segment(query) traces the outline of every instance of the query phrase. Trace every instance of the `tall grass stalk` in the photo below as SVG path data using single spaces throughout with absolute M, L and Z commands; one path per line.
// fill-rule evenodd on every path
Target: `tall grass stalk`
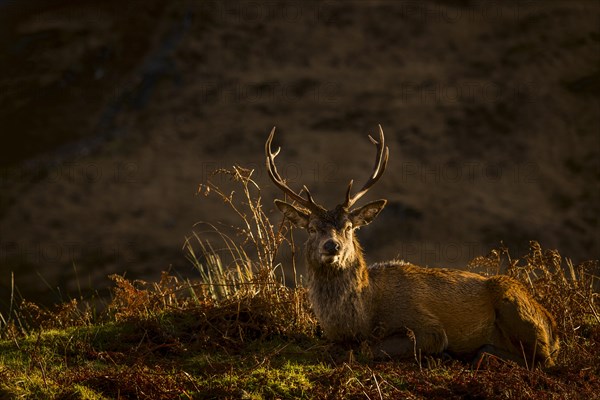
M 282 280 L 278 279 L 276 272 L 280 266 L 275 264 L 275 258 L 280 247 L 287 240 L 284 235 L 284 225 L 274 228 L 263 208 L 260 188 L 252 178 L 253 171 L 235 165 L 232 169 L 218 169 L 213 175 L 225 176 L 241 187 L 241 194 L 238 199 L 235 189 L 228 193 L 210 180 L 200 186 L 198 192 L 206 196 L 214 195 L 225 203 L 236 215 L 240 224 L 236 226 L 218 227 L 210 223 L 202 222 L 195 225 L 208 227 L 202 233 L 208 236 L 217 236 L 222 246 L 216 247 L 207 239 L 202 238 L 201 234 L 195 233 L 185 241 L 184 248 L 187 253 L 187 257 L 199 272 L 201 277 L 201 284 L 214 300 L 224 299 L 249 290 L 266 290 L 266 286 L 282 284 Z M 236 237 L 232 237 L 224 232 L 225 229 L 233 231 Z M 285 274 L 281 267 L 283 281 Z

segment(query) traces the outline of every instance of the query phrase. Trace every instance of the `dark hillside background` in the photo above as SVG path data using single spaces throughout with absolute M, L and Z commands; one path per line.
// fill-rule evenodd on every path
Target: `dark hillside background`
M 4 308 L 10 299 L 11 273 L 20 292 L 29 299 L 50 303 L 89 288 L 100 289 L 109 285 L 106 275 L 126 272 L 129 278 L 154 279 L 168 267 L 193 278 L 194 273 L 181 248 L 196 221 L 229 222 L 234 217 L 218 200 L 196 196 L 197 187 L 213 169 L 238 164 L 254 169 L 268 208 L 277 195 L 263 169 L 263 145 L 272 126 L 277 125 L 276 145 L 282 145 L 281 167 L 296 189 L 305 183 L 320 201 L 331 207 L 341 201 L 349 179 L 362 183 L 370 172 L 375 153 L 366 136 L 382 124 L 391 151 L 387 173 L 365 199 L 388 198 L 389 204 L 379 219 L 360 233 L 369 261 L 397 257 L 425 265 L 458 267 L 504 242 L 515 256 L 525 252 L 532 238 L 577 262 L 600 257 L 600 2 L 596 1 L 318 1 L 60 1 L 0 1 L 0 303 Z

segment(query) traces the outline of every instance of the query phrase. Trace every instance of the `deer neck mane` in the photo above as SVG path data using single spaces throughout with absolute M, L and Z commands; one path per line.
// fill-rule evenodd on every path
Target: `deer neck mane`
M 324 264 L 307 262 L 309 297 L 316 315 L 326 335 L 332 339 L 354 339 L 368 336 L 370 327 L 369 311 L 371 300 L 371 290 L 366 262 L 362 250 L 356 236 L 353 240 L 355 248 L 355 256 L 343 265 L 336 266 Z

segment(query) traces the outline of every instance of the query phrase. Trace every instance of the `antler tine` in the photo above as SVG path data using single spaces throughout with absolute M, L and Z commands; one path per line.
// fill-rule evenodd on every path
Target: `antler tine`
M 266 164 L 268 175 L 278 188 L 282 190 L 286 194 L 293 200 L 312 211 L 320 211 L 325 209 L 314 202 L 314 200 L 307 187 L 303 185 L 303 191 L 306 192 L 307 198 L 305 198 L 298 194 L 287 185 L 278 172 L 275 162 L 275 157 L 279 154 L 281 149 L 280 147 L 274 152 L 272 151 L 271 146 L 276 127 L 273 127 L 265 144 Z
M 386 169 L 389 156 L 389 148 L 385 144 L 384 134 L 381 125 L 379 125 L 379 130 L 380 136 L 378 141 L 369 135 L 370 141 L 376 146 L 377 150 L 376 158 L 374 168 L 372 174 L 364 185 L 361 190 L 351 197 L 350 192 L 354 181 L 350 181 L 346 194 L 346 199 L 343 207 L 348 209 L 370 189 L 382 176 Z
M 351 199 L 351 195 L 350 195 L 353 184 L 353 180 L 350 180 L 346 193 L 346 199 L 344 204 L 344 208 L 349 208 L 350 206 Z

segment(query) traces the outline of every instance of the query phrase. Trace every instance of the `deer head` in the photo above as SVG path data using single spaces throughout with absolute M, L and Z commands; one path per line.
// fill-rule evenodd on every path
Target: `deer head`
M 354 233 L 356 229 L 368 224 L 374 220 L 384 207 L 387 201 L 383 200 L 374 201 L 355 209 L 351 209 L 354 205 L 381 177 L 386 169 L 389 153 L 389 149 L 385 146 L 383 129 L 379 126 L 380 137 L 378 142 L 369 135 L 371 141 L 377 149 L 375 164 L 372 174 L 357 194 L 351 195 L 353 181 L 351 180 L 347 189 L 344 202 L 329 210 L 315 202 L 310 192 L 305 185 L 300 193 L 292 190 L 278 173 L 275 163 L 275 158 L 280 152 L 280 147 L 273 153 L 271 146 L 275 131 L 275 126 L 272 130 L 265 144 L 266 162 L 268 174 L 277 187 L 281 189 L 294 203 L 279 200 L 275 200 L 275 204 L 284 215 L 296 226 L 306 229 L 309 233 L 309 237 L 306 243 L 307 261 L 312 265 L 326 265 L 343 269 L 348 267 L 357 259 L 362 259 L 362 254 Z

